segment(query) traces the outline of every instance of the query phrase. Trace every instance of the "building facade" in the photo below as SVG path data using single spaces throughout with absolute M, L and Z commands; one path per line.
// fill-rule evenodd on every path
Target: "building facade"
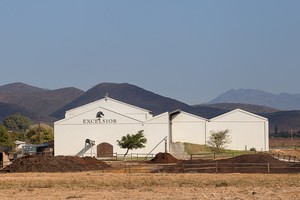
M 205 145 L 209 136 L 210 131 L 215 131 L 228 129 L 233 142 L 228 145 L 228 149 L 240 150 L 244 150 L 252 147 L 264 151 L 268 151 L 269 142 L 268 137 L 268 121 L 267 119 L 239 109 L 233 111 L 217 117 L 210 120 L 179 110 L 172 112 L 166 112 L 156 116 L 152 116 L 151 111 L 106 97 L 97 101 L 66 111 L 65 118 L 54 123 L 54 151 L 55 155 L 61 155 L 106 157 L 110 157 L 114 153 L 123 154 L 126 150 L 121 148 L 117 145 L 117 141 L 127 134 L 134 134 L 143 129 L 147 142 L 145 148 L 130 151 L 131 153 L 150 154 L 155 154 L 159 152 L 173 152 L 172 145 L 176 143 L 182 143 L 186 142 L 191 143 Z

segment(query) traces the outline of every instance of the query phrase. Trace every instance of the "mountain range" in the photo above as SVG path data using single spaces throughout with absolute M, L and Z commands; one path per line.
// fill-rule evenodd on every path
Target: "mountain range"
M 209 104 L 222 103 L 240 103 L 251 104 L 267 106 L 281 110 L 300 110 L 300 94 L 294 94 L 282 93 L 278 95 L 254 89 L 242 89 L 234 90 L 232 89 L 222 94 L 209 102 L 207 103 Z
M 110 97 L 126 103 L 150 110 L 156 115 L 168 111 L 172 111 L 179 109 L 209 119 L 234 109 L 238 108 L 267 117 L 269 119 L 270 131 L 276 126 L 281 130 L 300 130 L 300 111 L 296 110 L 277 109 L 281 107 L 270 107 L 263 104 L 253 105 L 255 98 L 257 103 L 259 98 L 265 102 L 280 102 L 274 99 L 279 96 L 284 103 L 276 105 L 282 105 L 292 99 L 297 98 L 297 95 L 286 95 L 288 98 L 284 100 L 283 95 L 273 95 L 262 91 L 252 90 L 231 90 L 223 94 L 206 104 L 190 105 L 171 98 L 165 97 L 146 90 L 134 85 L 126 83 L 101 83 L 86 91 L 71 87 L 54 90 L 43 89 L 22 83 L 14 83 L 0 86 L 0 120 L 2 120 L 7 116 L 12 114 L 19 113 L 30 118 L 33 121 L 40 121 L 47 122 L 51 124 L 55 121 L 64 118 L 65 111 L 100 99 L 107 95 Z M 294 107 L 298 101 L 294 100 Z M 253 101 L 248 101 L 251 97 Z M 270 101 L 266 100 L 270 97 Z

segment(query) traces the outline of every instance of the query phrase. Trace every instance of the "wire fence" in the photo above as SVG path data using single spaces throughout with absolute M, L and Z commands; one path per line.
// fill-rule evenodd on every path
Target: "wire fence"
M 214 163 L 192 164 L 182 164 L 182 171 L 183 173 L 188 172 L 192 172 L 213 173 L 299 173 L 300 171 L 300 165 L 290 164 L 285 165 L 274 163 L 230 163 L 214 162 Z
M 194 154 L 190 154 L 190 160 L 207 159 L 223 159 L 230 158 L 240 155 L 244 154 L 239 152 L 238 153 L 236 152 L 225 152 L 223 153 L 210 153 Z M 256 152 L 254 151 L 251 151 L 247 152 L 247 154 L 256 154 Z
M 101 157 L 97 159 L 104 160 L 126 161 L 124 160 L 128 161 L 130 160 L 134 161 L 137 161 L 150 160 L 155 157 L 156 154 L 151 154 L 139 153 L 135 153 L 127 154 L 125 157 L 125 154 L 114 153 L 112 154 L 107 154 L 101 155 Z
M 117 169 L 116 168 L 112 169 L 104 169 L 102 172 L 135 173 L 300 173 L 300 165 L 296 165 L 290 164 L 286 165 L 282 165 L 274 163 L 230 163 L 214 162 L 212 163 L 190 164 L 183 163 L 163 164 L 134 164 L 128 163 L 121 166 Z

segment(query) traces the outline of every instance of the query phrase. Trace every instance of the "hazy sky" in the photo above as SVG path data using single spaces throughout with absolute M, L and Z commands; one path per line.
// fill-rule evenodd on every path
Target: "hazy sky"
M 22 82 L 42 88 L 55 89 L 71 86 L 86 90 L 102 82 L 125 83 L 134 84 L 147 90 L 191 104 L 206 102 L 231 89 L 258 89 L 277 94 L 283 92 L 295 94 L 300 92 L 300 0 L 294 0 L 202 0 L 153 0 L 149 1 L 135 0 L 55 0 L 48 1 L 33 0 L 0 0 L 0 85 L 16 82 Z

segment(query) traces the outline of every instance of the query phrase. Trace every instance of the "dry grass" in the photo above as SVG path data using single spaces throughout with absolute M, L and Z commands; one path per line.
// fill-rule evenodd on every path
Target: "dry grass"
M 300 179 L 298 174 L 153 174 L 147 173 L 133 174 L 90 172 L 81 172 L 79 173 L 28 173 L 0 174 L 0 198 L 5 199 L 90 199 L 186 199 L 252 199 L 254 194 L 257 199 L 299 199 Z
M 270 138 L 269 143 L 270 148 L 287 148 L 300 147 L 300 138 L 296 138 L 290 139 L 292 138 Z
M 151 174 L 147 173 L 133 174 L 118 174 L 91 172 L 81 172 L 79 173 L 27 173 L 5 174 L 0 175 L 1 180 L 0 189 L 17 188 L 21 189 L 36 188 L 65 188 L 69 189 L 84 188 L 118 187 L 119 188 L 146 187 L 150 186 L 167 187 L 181 187 L 185 186 L 202 187 L 213 187 L 221 183 L 226 183 L 227 186 L 240 187 L 272 187 L 275 185 L 281 187 L 300 187 L 300 179 L 298 174 L 193 174 Z M 272 185 L 268 184 L 272 181 Z

